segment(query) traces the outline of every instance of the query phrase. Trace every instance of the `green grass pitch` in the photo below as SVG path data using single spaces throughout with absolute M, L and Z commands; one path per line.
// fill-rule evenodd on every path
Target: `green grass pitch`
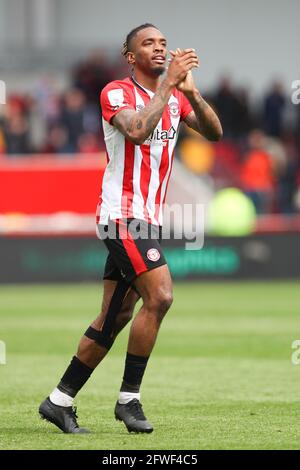
M 80 436 L 63 435 L 55 426 L 40 420 L 37 411 L 38 405 L 57 383 L 75 350 L 80 336 L 99 310 L 102 286 L 96 284 L 28 286 L 1 286 L 0 291 L 0 340 L 5 341 L 7 348 L 7 365 L 0 365 L 0 449 L 171 449 L 300 449 L 300 367 L 291 364 L 292 342 L 300 337 L 300 283 L 221 283 L 206 283 L 176 284 L 174 288 L 174 303 L 164 322 L 146 373 L 142 390 L 142 401 L 145 412 L 155 429 L 152 435 L 138 435 L 128 434 L 123 424 L 114 420 L 113 411 L 121 380 L 128 333 L 128 326 L 119 337 L 109 355 L 99 367 L 76 399 L 80 424 L 91 429 L 92 434 Z

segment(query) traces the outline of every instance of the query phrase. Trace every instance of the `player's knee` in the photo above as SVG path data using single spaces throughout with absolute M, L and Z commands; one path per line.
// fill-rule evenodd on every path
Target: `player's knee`
M 164 316 L 172 305 L 173 299 L 172 293 L 170 290 L 158 289 L 157 290 L 149 299 L 147 303 L 147 307 L 152 311 L 160 316 Z
M 170 291 L 165 294 L 162 303 L 163 301 L 163 305 L 165 312 L 165 313 L 169 310 L 173 302 L 173 295 L 171 291 Z

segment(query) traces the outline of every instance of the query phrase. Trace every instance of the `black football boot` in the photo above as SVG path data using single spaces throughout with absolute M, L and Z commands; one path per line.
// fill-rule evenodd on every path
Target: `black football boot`
M 39 413 L 42 419 L 44 419 L 54 424 L 65 433 L 80 434 L 89 433 L 90 431 L 84 428 L 79 427 L 77 421 L 76 408 L 59 406 L 52 403 L 49 398 L 43 401 L 39 408 Z
M 136 398 L 125 404 L 121 404 L 117 401 L 115 408 L 115 416 L 116 420 L 123 421 L 127 428 L 128 432 L 143 433 L 152 433 L 153 429 L 152 425 L 148 422 L 143 412 L 141 403 Z

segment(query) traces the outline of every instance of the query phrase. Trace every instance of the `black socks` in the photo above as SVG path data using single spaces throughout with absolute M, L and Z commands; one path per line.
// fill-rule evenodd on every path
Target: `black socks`
M 84 364 L 75 356 L 71 359 L 71 362 L 63 376 L 57 387 L 60 391 L 74 398 L 79 391 L 87 381 L 94 370 Z
M 123 380 L 120 391 L 123 392 L 139 393 L 140 386 L 142 381 L 149 357 L 143 357 L 134 355 L 127 353 L 125 364 L 125 368 L 124 373 Z
M 71 361 L 71 362 L 60 381 L 57 387 L 60 391 L 74 398 L 92 374 L 93 370 L 80 361 L 75 355 Z M 133 355 L 127 352 L 123 380 L 120 391 L 122 392 L 139 393 L 140 387 L 147 364 L 149 358 Z

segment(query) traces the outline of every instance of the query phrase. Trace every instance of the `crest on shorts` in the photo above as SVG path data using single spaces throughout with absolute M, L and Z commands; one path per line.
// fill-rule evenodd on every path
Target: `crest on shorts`
M 171 102 L 173 103 L 169 103 L 169 112 L 172 117 L 179 117 L 180 113 L 180 111 L 179 106 L 177 102 Z
M 147 251 L 147 258 L 151 261 L 155 262 L 159 260 L 160 258 L 160 253 L 156 248 L 152 248 Z

